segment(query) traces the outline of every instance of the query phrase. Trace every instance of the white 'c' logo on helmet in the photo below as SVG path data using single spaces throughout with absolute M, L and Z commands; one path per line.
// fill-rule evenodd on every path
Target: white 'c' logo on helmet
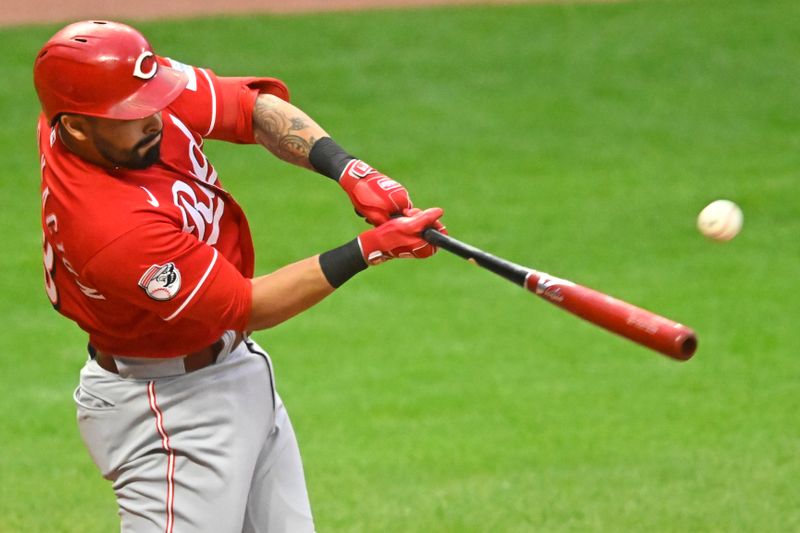
M 142 70 L 144 61 L 148 58 L 154 57 L 153 53 L 149 51 L 144 51 L 139 56 L 136 61 L 133 75 L 138 78 L 145 80 L 152 79 L 156 74 L 158 65 L 155 60 L 152 61 L 150 69 L 146 72 Z

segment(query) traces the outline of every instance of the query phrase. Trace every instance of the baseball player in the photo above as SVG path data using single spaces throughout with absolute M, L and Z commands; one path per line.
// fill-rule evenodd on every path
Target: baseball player
M 320 126 L 289 102 L 286 85 L 273 77 L 224 77 L 156 55 L 147 41 L 135 28 L 109 21 L 82 21 L 63 28 L 46 43 L 35 60 L 34 82 L 42 107 L 38 130 L 40 152 L 45 288 L 53 307 L 88 333 L 88 357 L 74 395 L 80 432 L 92 458 L 115 492 L 123 532 L 302 532 L 315 530 L 293 427 L 275 387 L 270 358 L 247 332 L 274 326 L 315 305 L 358 272 L 392 258 L 429 258 L 436 250 L 419 236 L 425 227 L 441 228 L 442 209 L 414 209 L 406 188 L 341 149 Z M 264 275 L 254 275 L 254 252 L 246 216 L 223 185 L 202 149 L 206 138 L 238 143 L 260 143 L 279 158 L 337 180 L 359 213 L 375 226 L 343 245 Z

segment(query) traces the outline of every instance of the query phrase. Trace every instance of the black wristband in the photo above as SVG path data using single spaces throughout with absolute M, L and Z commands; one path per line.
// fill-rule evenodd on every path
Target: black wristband
M 329 137 L 323 137 L 314 143 L 309 153 L 309 162 L 318 172 L 338 182 L 338 181 L 346 166 L 348 161 L 356 158 L 349 154 L 334 141 Z
M 319 262 L 322 271 L 330 285 L 335 288 L 339 287 L 356 274 L 361 271 L 366 269 L 368 265 L 363 257 L 360 246 L 357 239 L 353 240 L 339 247 L 323 253 L 319 257 Z

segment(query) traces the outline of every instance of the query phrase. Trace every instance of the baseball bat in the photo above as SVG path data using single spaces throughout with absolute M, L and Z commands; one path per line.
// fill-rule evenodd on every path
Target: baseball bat
M 591 323 L 677 360 L 684 361 L 692 357 L 697 347 L 697 337 L 693 330 L 688 327 L 651 312 L 576 283 L 525 267 L 495 256 L 429 227 L 421 234 L 426 241 L 468 260 L 532 292 L 547 301 Z

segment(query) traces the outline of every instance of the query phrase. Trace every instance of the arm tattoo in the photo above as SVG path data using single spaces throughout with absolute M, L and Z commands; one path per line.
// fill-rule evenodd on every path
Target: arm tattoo
M 259 97 L 256 102 L 253 114 L 255 137 L 257 141 L 278 157 L 288 162 L 308 168 L 312 168 L 308 160 L 308 155 L 313 145 L 324 133 L 319 126 L 310 119 L 300 110 L 274 97 Z
M 309 140 L 297 135 L 285 135 L 280 139 L 279 148 L 280 153 L 295 154 L 307 159 L 312 146 L 316 140 L 312 136 Z
M 291 120 L 292 124 L 290 129 L 295 130 L 301 130 L 307 127 L 308 126 L 302 117 L 293 117 Z

